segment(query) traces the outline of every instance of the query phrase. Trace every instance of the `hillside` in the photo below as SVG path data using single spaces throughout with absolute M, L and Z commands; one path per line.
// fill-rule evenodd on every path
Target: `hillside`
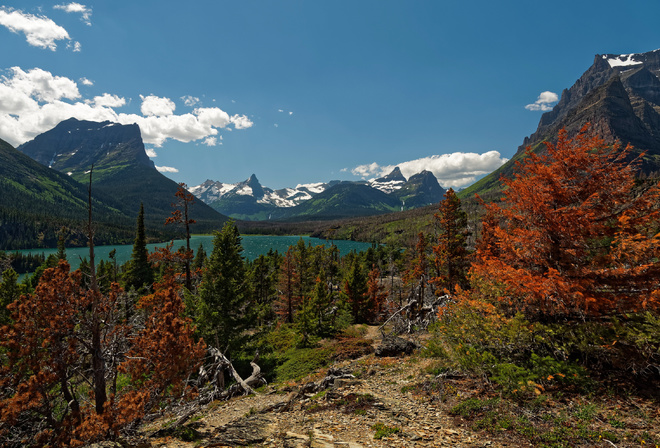
M 0 197 L 0 249 L 15 249 L 27 247 L 55 247 L 57 240 L 57 233 L 61 227 L 69 228 L 69 245 L 83 245 L 88 241 L 84 231 L 88 214 L 88 196 L 87 185 L 77 182 L 70 177 L 41 165 L 0 139 L 0 189 L 3 193 Z M 134 230 L 135 217 L 125 213 L 120 205 L 111 198 L 93 189 L 93 207 L 94 219 L 97 224 L 96 237 L 98 243 L 109 244 L 131 240 Z

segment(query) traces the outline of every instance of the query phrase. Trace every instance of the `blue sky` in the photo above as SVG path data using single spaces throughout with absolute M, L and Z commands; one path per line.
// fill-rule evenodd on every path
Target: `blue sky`
M 463 187 L 511 157 L 526 136 L 534 132 L 543 110 L 552 107 L 564 88 L 569 88 L 593 62 L 594 55 L 645 52 L 660 48 L 659 0 L 530 2 L 526 1 L 313 1 L 263 0 L 223 1 L 115 0 L 70 2 L 0 1 L 0 137 L 16 146 L 70 117 L 139 123 L 152 161 L 169 177 L 192 186 L 209 179 L 235 183 L 255 173 L 264 186 L 279 188 L 334 179 L 354 180 L 378 176 L 399 165 L 407 176 L 423 169 L 433 170 L 443 186 Z

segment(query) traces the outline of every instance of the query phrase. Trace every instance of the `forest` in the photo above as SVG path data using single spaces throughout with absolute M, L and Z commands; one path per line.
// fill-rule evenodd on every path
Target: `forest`
M 638 159 L 631 158 L 629 148 L 607 145 L 586 126 L 572 138 L 563 130 L 543 153 L 528 151 L 512 177 L 503 179 L 501 199 L 492 202 L 476 199 L 481 211 L 467 210 L 452 189 L 427 217 L 427 225 L 405 246 L 375 244 L 368 251 L 341 256 L 333 245 L 311 247 L 301 241 L 283 253 L 270 252 L 250 262 L 243 259 L 239 227 L 231 220 L 215 233 L 211 254 L 188 246 L 147 252 L 143 208 L 137 216 L 132 257 L 128 264 L 94 260 L 93 224 L 89 221 L 89 256 L 74 273 L 67 265 L 64 232 L 58 239 L 58 253 L 43 260 L 34 273 L 20 282 L 6 255 L 0 265 L 0 436 L 1 446 L 76 446 L 130 436 L 145 421 L 171 408 L 199 409 L 209 403 L 252 391 L 265 383 L 296 379 L 337 360 L 360 357 L 374 351 L 359 332 L 363 325 L 378 326 L 383 335 L 400 336 L 427 333 L 420 355 L 434 360 L 437 385 L 451 376 L 470 378 L 486 391 L 483 399 L 465 400 L 454 411 L 498 431 L 504 423 L 536 444 L 551 446 L 549 436 L 524 419 L 520 408 L 537 409 L 561 396 L 606 393 L 657 397 L 660 377 L 660 200 L 658 181 L 638 178 Z M 181 186 L 166 225 L 188 241 L 196 225 L 188 215 L 195 198 Z M 592 442 L 599 437 L 616 442 L 617 433 L 579 434 L 567 444 Z M 639 440 L 654 444 L 652 434 Z M 446 388 L 430 389 L 440 397 Z

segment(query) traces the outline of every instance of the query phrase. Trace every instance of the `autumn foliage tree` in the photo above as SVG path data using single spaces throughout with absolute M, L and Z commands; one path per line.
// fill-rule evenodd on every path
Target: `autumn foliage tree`
M 660 304 L 660 276 L 658 220 L 659 185 L 643 188 L 636 184 L 637 163 L 629 161 L 629 151 L 621 151 L 618 145 L 609 147 L 585 126 L 575 137 L 569 138 L 565 129 L 560 132 L 556 144 L 546 143 L 546 152 L 535 153 L 528 149 L 523 160 L 518 163 L 516 177 L 503 180 L 505 188 L 502 202 L 486 204 L 487 211 L 476 261 L 472 269 L 473 280 L 497 300 L 502 308 L 513 313 L 519 311 L 532 318 L 585 317 L 658 308 Z
M 186 245 L 185 272 L 185 285 L 188 290 L 192 288 L 191 275 L 191 271 L 190 267 L 194 254 L 190 247 L 190 225 L 197 222 L 190 218 L 190 210 L 195 201 L 195 196 L 188 192 L 186 183 L 180 183 L 175 195 L 176 201 L 171 205 L 174 209 L 171 213 L 171 217 L 167 218 L 165 224 L 179 224 L 183 225 L 185 232 Z

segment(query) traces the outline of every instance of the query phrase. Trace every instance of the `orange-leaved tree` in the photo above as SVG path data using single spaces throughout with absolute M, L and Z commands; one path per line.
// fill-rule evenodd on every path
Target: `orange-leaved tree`
M 108 294 L 101 294 L 97 288 L 87 288 L 82 285 L 80 271 L 69 274 L 69 265 L 61 260 L 59 265 L 44 272 L 34 293 L 22 297 L 9 306 L 13 323 L 2 328 L 0 343 L 5 359 L 0 369 L 0 446 L 78 446 L 90 441 L 112 438 L 128 425 L 136 422 L 155 405 L 160 404 L 165 394 L 179 393 L 187 376 L 199 366 L 203 347 L 193 343 L 191 322 L 182 317 L 183 307 L 172 280 L 156 286 L 153 294 L 143 297 L 137 305 L 143 311 L 133 316 L 131 322 L 125 320 L 124 305 L 125 295 L 115 282 Z M 102 360 L 100 368 L 95 361 L 98 357 Z
M 472 267 L 473 282 L 496 297 L 502 307 L 512 313 L 520 311 L 531 317 L 546 319 L 561 317 L 585 317 L 655 308 L 659 307 L 660 265 L 658 258 L 658 201 L 660 197 L 658 185 L 642 188 L 636 184 L 637 162 L 630 161 L 629 148 L 621 150 L 619 145 L 609 146 L 586 126 L 571 139 L 565 130 L 560 131 L 557 144 L 546 143 L 547 151 L 535 154 L 528 147 L 524 159 L 518 163 L 515 177 L 502 180 L 505 187 L 502 202 L 488 204 L 476 261 Z
M 194 254 L 190 247 L 190 224 L 196 224 L 195 220 L 189 217 L 191 208 L 195 201 L 195 196 L 188 192 L 186 183 L 180 183 L 175 194 L 176 201 L 171 204 L 174 209 L 171 213 L 171 217 L 167 218 L 165 224 L 182 224 L 185 229 L 186 248 L 185 269 L 185 285 L 188 290 L 192 288 L 190 265 Z

